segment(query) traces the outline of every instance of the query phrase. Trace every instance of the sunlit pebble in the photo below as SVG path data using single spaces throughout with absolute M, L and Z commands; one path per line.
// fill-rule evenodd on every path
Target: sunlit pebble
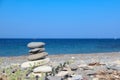
M 75 59 L 75 57 L 70 57 L 73 59 Z

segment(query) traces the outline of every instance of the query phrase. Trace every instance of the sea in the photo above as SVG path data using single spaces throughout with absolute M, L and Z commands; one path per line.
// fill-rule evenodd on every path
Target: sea
M 120 52 L 120 39 L 0 39 L 0 56 L 19 56 L 28 55 L 29 48 L 27 46 L 28 43 L 33 42 L 44 42 L 47 44 L 43 47 L 45 47 L 47 53 L 48 51 L 49 55 L 60 54 L 82 54 L 97 53 L 95 54 L 104 52 L 108 53 L 106 52 Z

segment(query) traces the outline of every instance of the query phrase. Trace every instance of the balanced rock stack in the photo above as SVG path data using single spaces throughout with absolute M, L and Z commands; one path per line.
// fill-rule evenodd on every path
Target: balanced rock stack
M 27 59 L 28 59 L 28 61 L 23 63 L 21 66 L 23 68 L 35 67 L 40 66 L 47 64 L 50 60 L 51 59 L 47 58 L 48 54 L 49 53 L 45 52 L 45 47 L 44 49 L 45 43 L 41 42 L 30 42 L 27 46 L 29 49 L 30 47 L 29 54 L 29 55 Z
M 29 49 L 30 48 L 32 50 L 29 50 L 29 54 L 31 55 L 28 56 L 28 60 L 31 61 L 43 59 L 49 54 L 43 51 L 45 51 L 44 45 L 46 44 L 42 42 L 32 42 L 27 45 Z

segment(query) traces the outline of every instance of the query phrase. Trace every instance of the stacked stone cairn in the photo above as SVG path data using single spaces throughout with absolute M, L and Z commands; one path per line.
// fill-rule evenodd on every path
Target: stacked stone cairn
M 29 54 L 28 59 L 30 61 L 40 60 L 45 59 L 48 54 L 49 53 L 44 52 L 45 50 L 44 45 L 46 44 L 42 42 L 32 42 L 27 45 L 29 49 L 30 47 L 31 51 L 30 49 L 29 51 L 30 56 Z
M 44 49 L 45 43 L 41 42 L 32 42 L 28 44 L 27 47 L 30 48 L 28 58 L 27 56 L 28 61 L 23 63 L 22 65 L 21 63 L 21 68 L 30 69 L 31 69 L 29 73 L 28 71 L 27 77 L 28 75 L 28 78 L 32 76 L 33 76 L 37 79 L 36 80 L 38 80 L 38 78 L 42 78 L 43 77 L 45 78 L 40 80 L 82 80 L 82 79 L 81 75 L 76 75 L 75 77 L 75 74 L 72 78 L 71 76 L 73 73 L 73 71 L 77 70 L 78 67 L 74 64 L 73 65 L 71 64 L 70 66 L 68 62 L 61 63 L 59 64 L 50 62 L 50 60 L 51 59 L 47 58 L 48 54 L 49 53 L 45 52 L 45 47 Z M 44 77 L 43 75 L 43 73 L 45 73 Z
M 27 46 L 29 49 L 30 47 L 28 58 L 27 57 L 28 61 L 26 62 L 25 62 L 22 64 L 21 65 L 22 68 L 33 68 L 32 72 L 31 71 L 30 75 L 33 74 L 32 75 L 41 77 L 42 74 L 40 73 L 45 73 L 53 71 L 51 70 L 53 69 L 49 66 L 46 65 L 48 64 L 50 60 L 51 59 L 47 58 L 48 54 L 49 53 L 45 52 L 45 47 L 44 49 L 45 43 L 41 42 L 30 42 Z

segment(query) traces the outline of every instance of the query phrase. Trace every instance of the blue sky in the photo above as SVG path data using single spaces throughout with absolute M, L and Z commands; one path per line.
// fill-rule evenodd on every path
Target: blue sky
M 0 0 L 0 38 L 113 38 L 115 37 L 120 38 L 120 0 Z

